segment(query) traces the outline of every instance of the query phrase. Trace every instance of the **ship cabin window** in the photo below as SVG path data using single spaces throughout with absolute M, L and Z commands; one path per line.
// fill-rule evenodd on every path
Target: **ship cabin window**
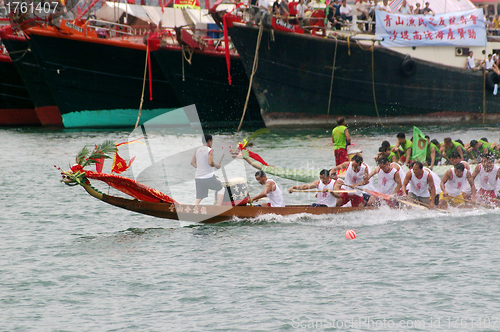
M 468 57 L 469 52 L 469 48 L 463 47 L 456 47 L 455 50 L 455 55 L 461 57 Z

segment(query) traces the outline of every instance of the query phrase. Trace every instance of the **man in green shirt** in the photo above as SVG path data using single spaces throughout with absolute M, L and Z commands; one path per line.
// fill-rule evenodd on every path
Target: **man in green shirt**
M 334 145 L 334 153 L 335 157 L 336 165 L 339 165 L 347 161 L 348 161 L 347 146 L 351 144 L 351 139 L 348 130 L 346 126 L 344 117 L 339 117 L 337 121 L 337 125 L 332 131 L 332 142 Z
M 452 141 L 450 137 L 446 137 L 441 145 L 440 149 L 441 155 L 445 156 L 445 158 L 449 160 L 449 158 L 452 152 L 457 152 L 460 156 L 463 161 L 464 159 L 463 150 L 460 144 L 461 143 L 455 142 L 457 141 Z
M 406 138 L 405 133 L 401 132 L 397 134 L 397 136 L 398 142 L 392 151 L 396 153 L 399 153 L 400 156 L 399 161 L 403 162 L 406 165 L 408 165 L 412 155 L 412 148 L 413 144 L 411 140 L 407 139 Z
M 496 156 L 498 156 L 498 151 L 495 150 L 491 145 L 486 138 L 482 138 L 479 140 L 471 140 L 469 149 L 472 151 L 473 150 L 479 151 L 482 154 L 486 154 L 490 153 Z
M 432 170 L 433 166 L 437 165 L 437 164 L 441 159 L 441 154 L 439 153 L 439 149 L 435 144 L 430 141 L 430 138 L 427 134 L 425 137 L 428 143 L 427 145 L 426 158 L 426 162 L 429 168 Z

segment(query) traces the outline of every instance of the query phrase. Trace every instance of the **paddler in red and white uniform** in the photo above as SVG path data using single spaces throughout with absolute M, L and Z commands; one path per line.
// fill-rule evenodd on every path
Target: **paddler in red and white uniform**
M 257 201 L 259 199 L 267 196 L 269 200 L 268 206 L 273 207 L 285 207 L 284 199 L 281 191 L 278 185 L 274 180 L 267 178 L 266 173 L 261 170 L 256 172 L 255 177 L 260 184 L 265 186 L 265 189 L 259 194 L 249 199 L 250 203 Z
M 345 162 L 335 167 L 330 170 L 330 176 L 331 176 L 341 169 L 346 169 L 344 180 L 344 182 L 347 186 L 347 187 L 373 190 L 375 188 L 365 188 L 369 183 L 368 175 L 369 173 L 369 167 L 363 162 L 363 158 L 359 155 L 352 156 L 351 162 Z M 362 204 L 362 206 L 366 205 L 363 193 L 361 190 L 357 190 L 355 194 L 351 194 L 344 193 L 340 196 L 346 204 L 349 200 L 354 208 Z M 369 195 L 367 195 L 366 202 L 368 201 Z
M 464 164 L 459 162 L 455 164 L 453 168 L 449 169 L 444 175 L 440 185 L 442 191 L 439 198 L 439 206 L 445 208 L 446 208 L 449 202 L 453 206 L 463 205 L 465 203 L 463 191 L 468 185 L 471 190 L 473 203 L 475 200 L 475 195 L 476 189 L 470 171 L 465 168 Z
M 378 193 L 388 195 L 396 195 L 401 194 L 401 189 L 402 185 L 401 178 L 399 174 L 400 170 L 392 166 L 392 165 L 386 157 L 382 157 L 377 160 L 378 166 L 368 175 L 368 179 L 372 178 L 376 174 L 378 174 L 378 183 L 376 188 Z M 369 206 L 373 205 L 378 202 L 380 202 L 380 198 L 372 195 L 369 200 L 368 203 Z M 387 203 L 392 206 L 392 201 Z
M 290 187 L 289 191 L 290 195 L 295 190 L 299 190 L 316 189 L 320 192 L 316 195 L 318 201 L 310 206 L 314 207 L 332 207 L 341 206 L 342 202 L 340 194 L 332 191 L 341 190 L 344 183 L 341 179 L 336 178 L 331 178 L 329 174 L 329 170 L 323 169 L 320 173 L 320 179 L 308 184 Z
M 406 175 L 403 184 L 403 197 L 407 196 L 411 199 L 423 203 L 431 208 L 435 206 L 435 200 L 436 192 L 433 177 L 428 169 L 424 169 L 423 164 L 418 161 L 412 163 L 412 166 L 410 170 Z M 408 193 L 406 187 L 406 186 L 409 184 Z
M 463 164 L 465 169 L 468 170 L 469 174 L 472 175 L 473 170 L 471 170 L 470 164 L 465 161 L 464 162 L 458 153 L 459 152 L 454 152 L 450 154 L 449 160 L 450 160 L 452 165 L 459 163 Z M 465 182 L 465 187 L 462 191 L 463 194 L 465 199 L 471 199 L 471 187 L 469 183 L 470 182 Z
M 493 155 L 489 154 L 482 156 L 481 164 L 477 165 L 472 175 L 473 181 L 478 177 L 479 181 L 478 185 L 479 189 L 477 194 L 482 201 L 491 202 L 497 197 L 496 191 L 497 187 L 497 182 L 499 178 L 499 167 L 494 164 L 495 159 Z

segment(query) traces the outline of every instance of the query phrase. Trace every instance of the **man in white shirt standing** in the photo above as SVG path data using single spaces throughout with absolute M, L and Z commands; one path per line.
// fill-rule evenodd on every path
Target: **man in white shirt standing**
M 296 7 L 297 11 L 297 15 L 296 16 L 299 23 L 299 27 L 302 27 L 302 23 L 305 16 L 305 12 L 307 8 L 305 4 L 304 5 L 304 0 L 299 0 L 299 2 L 297 6 Z
M 269 0 L 258 0 L 258 6 L 260 11 L 269 11 L 269 8 L 270 4 Z
M 399 9 L 399 13 L 402 14 L 406 15 L 411 14 L 411 10 L 409 6 L 406 1 L 407 0 L 403 0 L 402 6 Z
M 199 205 L 202 199 L 208 197 L 208 189 L 218 191 L 217 200 L 217 205 L 222 205 L 225 191 L 220 181 L 216 177 L 214 168 L 220 169 L 222 164 L 218 164 L 213 161 L 213 151 L 212 147 L 213 141 L 212 135 L 208 134 L 204 134 L 202 138 L 203 146 L 197 149 L 191 160 L 191 165 L 196 168 L 195 178 L 196 190 L 196 200 L 192 203 L 195 205 Z

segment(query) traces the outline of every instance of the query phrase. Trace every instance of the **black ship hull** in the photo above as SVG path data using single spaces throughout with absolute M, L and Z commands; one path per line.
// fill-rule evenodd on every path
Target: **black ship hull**
M 33 103 L 23 82 L 9 56 L 0 54 L 0 126 L 37 126 L 41 124 L 36 114 Z
M 451 67 L 411 58 L 380 46 L 375 46 L 373 51 L 356 43 L 311 35 L 276 31 L 264 28 L 258 58 L 258 68 L 252 86 L 261 107 L 263 118 L 267 126 L 287 126 L 296 127 L 306 124 L 322 126 L 331 126 L 338 116 L 348 116 L 351 124 L 390 123 L 408 124 L 482 120 L 484 110 L 486 120 L 497 121 L 500 117 L 500 95 L 495 96 L 488 86 L 483 100 L 484 72 Z M 258 27 L 235 23 L 228 26 L 228 32 L 239 53 L 248 76 L 252 69 L 258 36 Z
M 219 127 L 237 127 L 241 119 L 247 95 L 249 84 L 242 64 L 238 57 L 232 57 L 230 70 L 232 84 L 229 85 L 226 59 L 223 53 L 217 54 L 194 50 L 189 64 L 183 57 L 181 48 L 177 47 L 161 48 L 152 52 L 164 73 L 171 83 L 179 101 L 186 105 L 195 104 L 202 123 L 210 123 Z M 251 92 L 242 125 L 254 127 L 264 126 L 258 102 L 253 92 Z
M 141 97 L 143 88 L 146 51 L 145 45 L 79 36 L 67 35 L 31 29 L 26 31 L 29 36 L 29 46 L 33 51 L 48 83 L 61 113 L 64 126 L 68 128 L 77 127 L 134 127 L 141 104 Z M 161 72 L 156 62 L 151 61 L 153 98 L 150 100 L 148 77 L 146 80 L 146 87 L 140 124 L 174 109 L 182 106 L 178 101 L 168 81 Z
M 41 70 L 34 55 L 29 48 L 28 43 L 24 37 L 15 36 L 10 26 L 0 29 L 0 36 L 11 57 L 12 61 L 24 84 L 33 102 L 36 113 L 42 125 L 47 126 L 62 126 L 62 120 L 61 115 L 47 83 L 44 78 Z

